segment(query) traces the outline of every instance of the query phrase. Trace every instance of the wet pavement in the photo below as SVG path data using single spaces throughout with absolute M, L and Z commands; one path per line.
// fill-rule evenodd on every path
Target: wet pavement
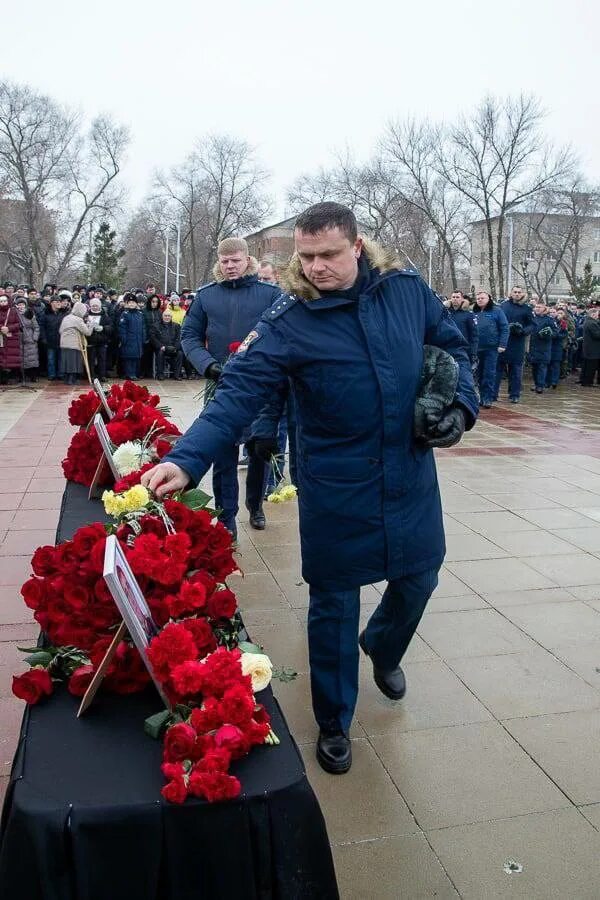
M 275 664 L 296 668 L 297 680 L 274 687 L 304 756 L 309 777 L 322 805 L 334 850 L 342 898 L 349 900 L 434 897 L 497 898 L 597 898 L 600 893 L 600 519 L 600 388 L 580 388 L 572 381 L 540 397 L 526 389 L 521 405 L 498 402 L 457 448 L 437 453 L 449 549 L 439 584 L 405 660 L 408 694 L 399 704 L 385 699 L 373 684 L 368 666 L 361 659 L 360 696 L 352 732 L 354 762 L 351 772 L 339 778 L 324 774 L 313 759 L 316 730 L 310 708 L 306 638 L 307 588 L 301 579 L 296 504 L 267 505 L 268 528 L 254 533 L 241 515 L 239 561 L 245 577 L 230 580 L 253 638 L 264 645 Z M 5 788 L 23 705 L 10 696 L 10 675 L 19 669 L 17 643 L 31 641 L 37 630 L 17 591 L 29 573 L 30 555 L 39 544 L 53 541 L 64 484 L 60 462 L 73 431 L 65 417 L 72 390 L 59 386 L 36 391 L 10 389 L 0 395 L 0 784 Z M 159 392 L 183 428 L 195 417 L 201 383 L 164 383 Z M 370 585 L 362 590 L 362 621 L 375 609 L 383 585 Z

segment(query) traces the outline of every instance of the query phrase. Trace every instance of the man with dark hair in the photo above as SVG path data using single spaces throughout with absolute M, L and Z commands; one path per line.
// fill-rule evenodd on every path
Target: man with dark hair
M 258 265 L 258 278 L 260 282 L 277 285 L 278 282 L 277 275 L 274 265 L 269 260 L 261 260 Z
M 359 648 L 371 659 L 375 683 L 388 699 L 402 699 L 406 686 L 400 663 L 435 587 L 445 551 L 441 505 L 432 446 L 453 446 L 474 423 L 478 409 L 467 344 L 440 300 L 414 271 L 402 270 L 395 254 L 357 236 L 356 220 L 350 210 L 333 202 L 313 206 L 298 218 L 295 231 L 296 251 L 285 274 L 285 293 L 263 315 L 224 370 L 216 396 L 163 462 L 144 475 L 141 482 L 160 496 L 199 481 L 212 462 L 249 425 L 275 392 L 284 392 L 291 381 L 298 426 L 298 488 L 303 575 L 310 588 L 308 632 L 313 708 L 319 727 L 316 758 L 326 771 L 340 775 L 352 765 L 349 731 L 357 697 Z M 415 402 L 421 387 L 425 344 L 447 351 L 452 375 L 447 404 L 429 408 L 421 443 L 412 438 Z M 389 581 L 380 603 L 359 636 L 360 586 Z
M 498 400 L 502 379 L 506 375 L 508 379 L 508 390 L 510 402 L 515 404 L 519 402 L 522 388 L 522 376 L 528 336 L 533 332 L 534 327 L 533 312 L 527 301 L 527 296 L 521 285 L 515 285 L 511 291 L 510 297 L 501 303 L 500 308 L 505 315 L 509 325 L 509 335 L 507 345 L 504 353 L 498 356 L 494 399 Z

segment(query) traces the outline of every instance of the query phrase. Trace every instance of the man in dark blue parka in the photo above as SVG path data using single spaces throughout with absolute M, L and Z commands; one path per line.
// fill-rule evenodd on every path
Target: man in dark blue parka
M 182 325 L 181 342 L 185 356 L 199 373 L 218 383 L 225 363 L 231 354 L 230 344 L 242 341 L 281 292 L 278 286 L 259 281 L 257 261 L 249 256 L 246 240 L 239 238 L 227 238 L 219 244 L 214 272 L 215 281 L 199 289 Z M 239 436 L 227 447 L 222 447 L 214 462 L 213 475 L 213 488 L 215 503 L 221 511 L 220 519 L 233 534 L 237 535 L 236 517 L 239 503 L 238 466 L 238 444 Z M 264 529 L 266 522 L 262 506 L 266 476 L 265 461 L 253 454 L 249 459 L 246 483 L 246 505 L 249 511 L 251 526 L 260 530 Z
M 533 326 L 529 350 L 529 359 L 531 363 L 534 386 L 530 389 L 539 394 L 543 393 L 545 389 L 548 367 L 551 361 L 552 345 L 553 337 L 558 331 L 555 321 L 548 313 L 548 309 L 543 302 L 538 301 L 534 307 Z
M 437 576 L 445 554 L 442 512 L 432 446 L 451 446 L 474 424 L 478 409 L 468 347 L 443 304 L 414 271 L 403 271 L 394 255 L 357 237 L 356 219 L 349 209 L 336 203 L 319 203 L 298 217 L 295 230 L 296 254 L 292 257 L 284 286 L 288 289 L 251 331 L 233 360 L 226 365 L 216 396 L 163 462 L 143 476 L 143 483 L 159 495 L 197 483 L 213 461 L 245 429 L 274 392 L 283 390 L 289 377 L 297 415 L 298 487 L 303 575 L 310 587 L 308 630 L 313 708 L 320 729 L 316 757 L 327 772 L 347 772 L 352 762 L 348 733 L 358 693 L 358 628 L 361 586 L 387 579 L 390 583 L 359 639 L 360 648 L 372 659 L 373 676 L 382 693 L 399 700 L 405 693 L 404 675 L 399 665 L 437 582 Z M 454 403 L 433 417 L 424 443 L 416 444 L 413 438 L 413 414 L 423 366 L 424 343 L 442 348 L 454 357 L 459 374 Z
M 494 399 L 498 400 L 499 392 L 502 379 L 506 372 L 508 379 L 508 391 L 510 401 L 515 404 L 519 402 L 522 388 L 522 378 L 527 342 L 527 337 L 533 332 L 533 312 L 527 301 L 526 292 L 519 286 L 514 286 L 508 299 L 502 302 L 500 306 L 505 315 L 509 325 L 509 333 L 508 342 L 504 353 L 498 356 L 495 395 Z

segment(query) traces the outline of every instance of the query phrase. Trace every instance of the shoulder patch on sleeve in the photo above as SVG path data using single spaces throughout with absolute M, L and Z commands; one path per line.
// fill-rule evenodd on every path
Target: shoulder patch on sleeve
M 249 332 L 236 351 L 236 355 L 246 352 L 250 345 L 260 338 L 262 335 L 255 330 Z
M 271 307 L 263 313 L 262 318 L 263 321 L 273 321 L 281 316 L 296 304 L 299 300 L 295 296 L 285 293 L 281 293 L 276 299 Z

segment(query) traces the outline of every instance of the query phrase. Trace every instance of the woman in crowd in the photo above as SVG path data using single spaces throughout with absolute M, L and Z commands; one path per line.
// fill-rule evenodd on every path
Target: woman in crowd
M 154 356 L 154 349 L 152 343 L 152 335 L 155 329 L 160 328 L 162 320 L 161 317 L 161 302 L 159 296 L 154 293 L 147 298 L 144 312 L 145 332 L 145 340 L 141 368 L 143 377 L 154 377 L 154 368 L 153 364 Z
M 12 372 L 20 375 L 22 365 L 21 338 L 21 325 L 19 315 L 16 309 L 9 300 L 8 296 L 2 295 L 0 299 L 0 384 L 7 385 Z
M 113 331 L 111 318 L 102 305 L 101 300 L 94 296 L 89 302 L 89 316 L 87 322 L 92 328 L 92 332 L 88 339 L 88 362 L 92 379 L 97 378 L 102 381 L 107 377 L 107 350 Z
M 33 382 L 37 381 L 39 369 L 39 354 L 38 343 L 40 335 L 40 327 L 33 308 L 28 306 L 27 300 L 23 297 L 18 299 L 15 305 L 20 318 L 22 339 L 23 370 L 25 379 Z
M 176 292 L 172 292 L 169 298 L 169 305 L 172 315 L 172 321 L 180 327 L 186 314 L 186 306 L 181 304 L 179 296 Z
M 66 384 L 77 384 L 78 376 L 84 372 L 83 353 L 86 349 L 86 341 L 93 330 L 93 326 L 85 322 L 89 311 L 84 303 L 80 302 L 74 304 L 71 312 L 65 315 L 60 325 L 61 373 Z
M 482 408 L 491 408 L 495 393 L 496 375 L 498 354 L 504 352 L 508 341 L 509 330 L 507 318 L 488 292 L 481 290 L 476 294 L 476 304 L 474 310 L 478 334 L 478 382 Z

